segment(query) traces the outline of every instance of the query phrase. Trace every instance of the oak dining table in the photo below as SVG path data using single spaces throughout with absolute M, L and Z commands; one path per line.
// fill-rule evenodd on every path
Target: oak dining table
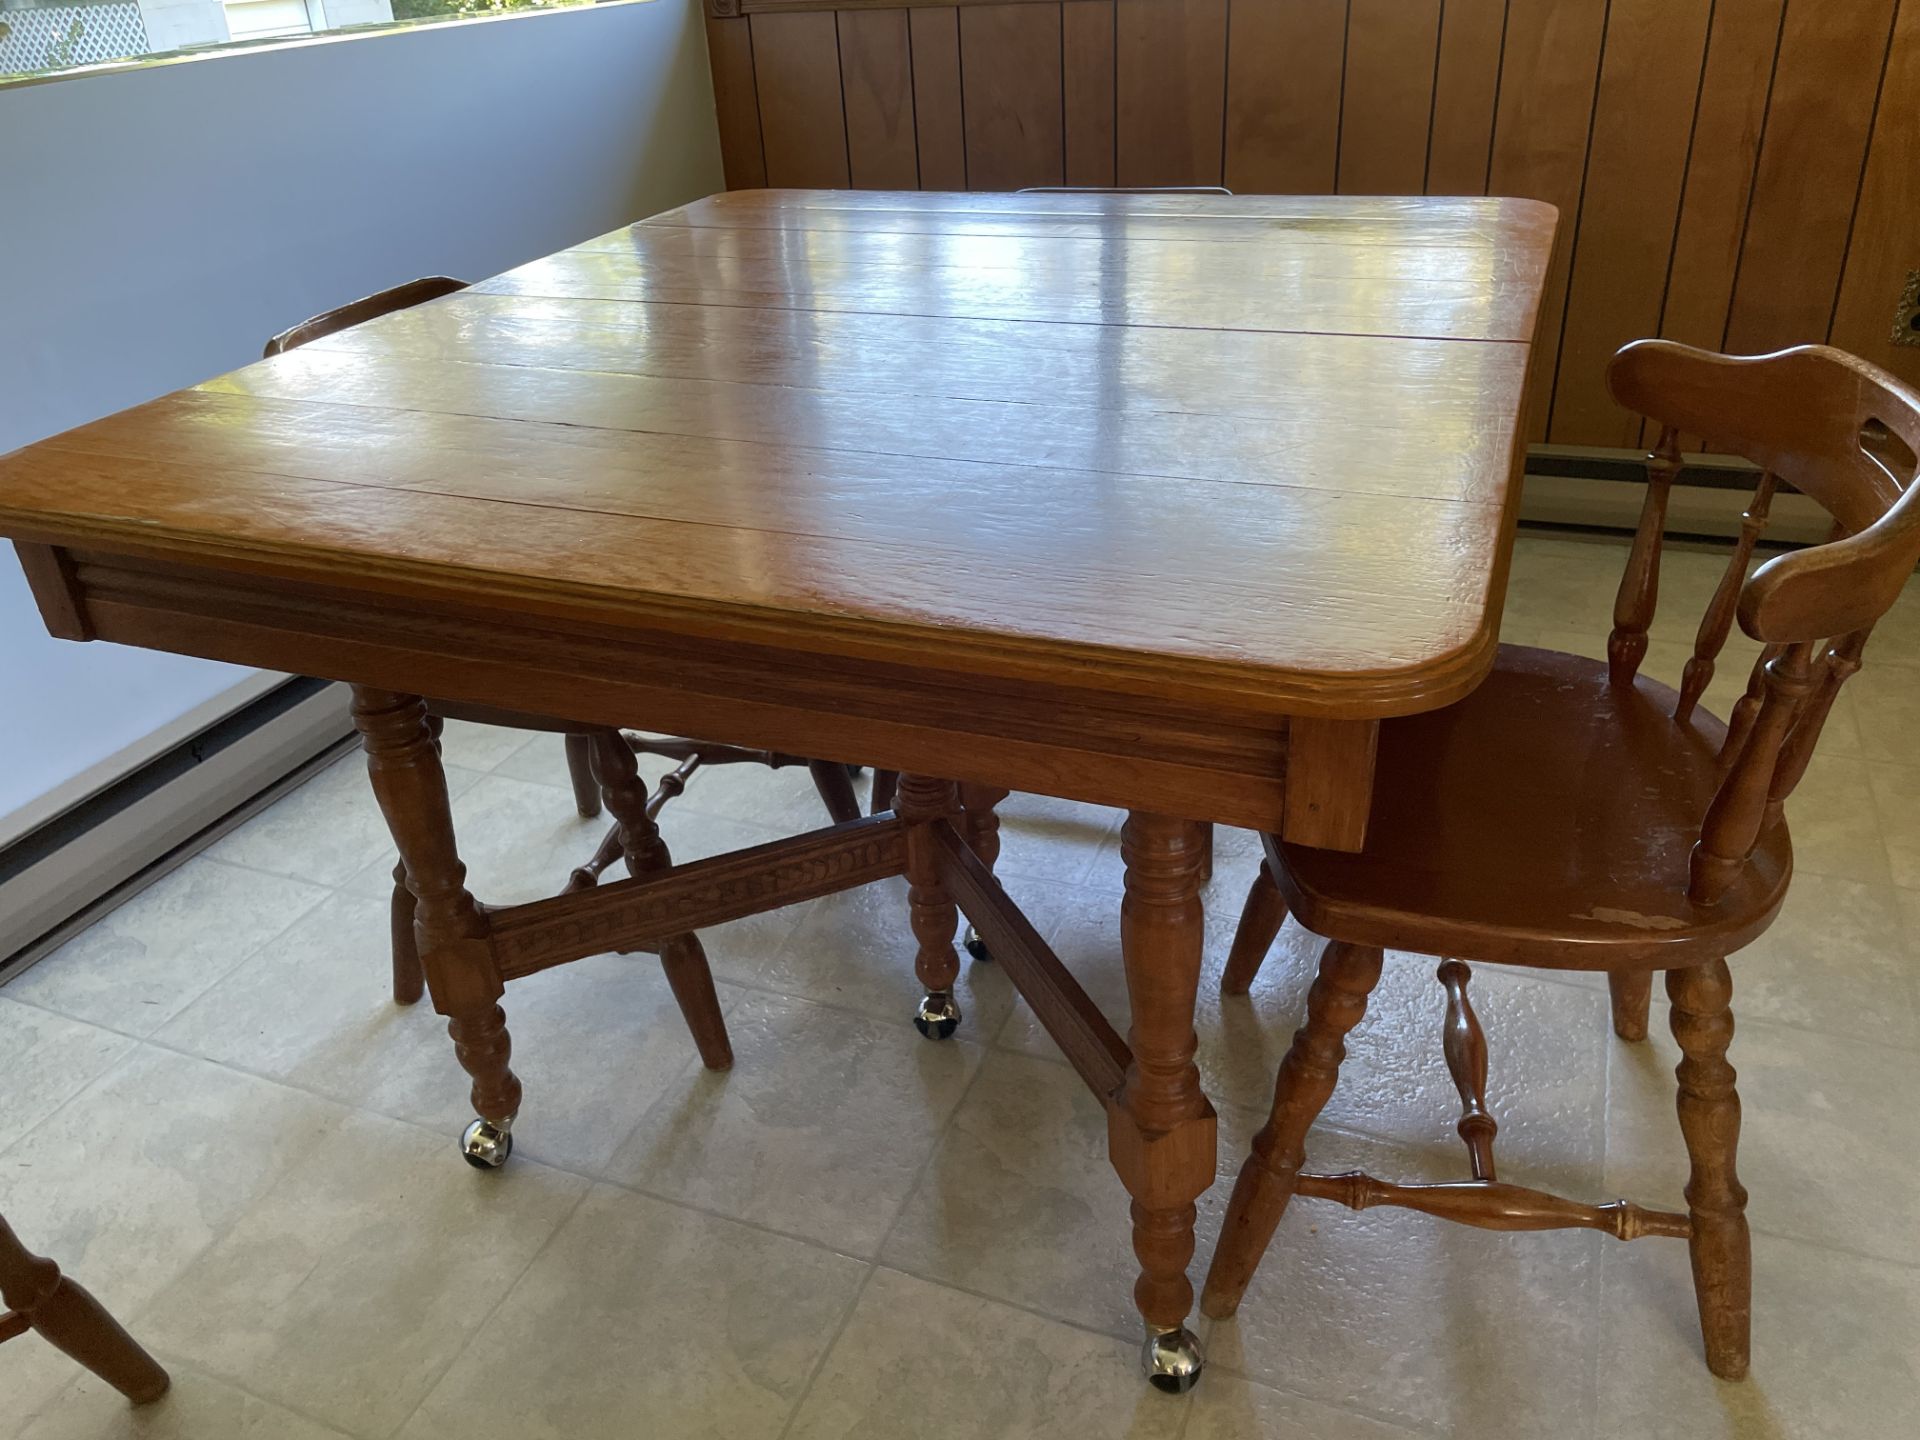
M 596 953 L 654 951 L 686 932 L 904 873 L 920 982 L 950 1007 L 961 911 L 1108 1113 L 1110 1159 L 1129 1194 L 1149 1378 L 1182 1390 L 1203 1363 L 1187 1322 L 1197 1200 L 1216 1176 L 1215 1118 L 1195 1068 L 1204 824 L 1224 822 L 1335 850 L 1363 843 L 1379 723 L 1469 694 L 1494 662 L 1528 422 L 1524 397 L 1557 217 L 1551 206 L 1505 199 L 745 191 L 694 201 L 472 286 L 32 445 L 0 460 L 0 517 L 54 636 L 139 646 L 351 683 L 373 780 L 416 898 L 416 934 L 433 1004 L 448 1020 L 480 1120 L 508 1133 L 519 1103 L 501 1002 L 510 981 Z M 466 890 L 427 700 L 441 707 L 652 729 L 904 772 L 892 812 L 537 902 L 490 908 Z M 992 802 L 1012 789 L 1125 808 L 1120 943 L 1133 1017 L 1123 1039 L 995 881 Z

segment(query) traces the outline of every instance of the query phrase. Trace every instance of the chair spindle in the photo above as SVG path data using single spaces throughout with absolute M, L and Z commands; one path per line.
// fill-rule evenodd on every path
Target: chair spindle
M 1674 719 L 1683 724 L 1690 720 L 1697 704 L 1714 677 L 1717 659 L 1731 632 L 1740 595 L 1757 543 L 1768 522 L 1770 507 L 1778 481 L 1771 470 L 1764 472 L 1743 515 L 1738 541 L 1696 636 L 1694 651 L 1685 668 Z
M 1842 686 L 1861 669 L 1863 650 L 1871 632 L 1865 629 L 1833 641 L 1816 675 L 1813 691 L 1802 707 L 1786 741 L 1770 787 L 1768 819 L 1776 818 L 1782 806 L 1802 779 Z
M 1783 745 L 1806 698 L 1813 690 L 1812 656 L 1815 642 L 1790 644 L 1765 664 L 1765 695 L 1753 724 L 1705 816 L 1699 840 L 1691 854 L 1689 895 L 1698 904 L 1714 904 L 1734 883 L 1752 852 L 1768 814 L 1773 784 Z
M 1608 641 L 1609 676 L 1614 685 L 1631 685 L 1646 654 L 1649 629 L 1657 607 L 1661 547 L 1671 488 L 1682 467 L 1677 430 L 1667 426 L 1647 461 L 1648 481 L 1643 508 L 1627 566 L 1616 599 L 1613 628 Z
M 1498 1126 L 1486 1106 L 1488 1054 L 1484 1033 L 1467 993 L 1471 970 L 1465 963 L 1452 958 L 1442 960 L 1437 973 L 1447 999 L 1443 1047 L 1446 1063 L 1461 1101 L 1462 1115 L 1456 1129 L 1468 1149 L 1473 1179 L 1481 1181 L 1496 1180 L 1493 1145 Z

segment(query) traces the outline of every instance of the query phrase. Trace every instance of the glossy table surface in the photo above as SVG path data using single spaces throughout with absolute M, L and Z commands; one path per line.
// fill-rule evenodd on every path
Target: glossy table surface
M 34 445 L 0 461 L 0 534 L 81 550 L 106 550 L 391 593 L 498 596 L 696 639 L 756 638 L 795 652 L 1006 680 L 1071 680 L 1081 689 L 1230 705 L 1235 712 L 1365 719 L 1432 708 L 1471 690 L 1494 655 L 1516 492 L 1523 390 L 1555 212 L 1535 202 L 1504 200 L 738 192 L 696 202 L 397 314 Z

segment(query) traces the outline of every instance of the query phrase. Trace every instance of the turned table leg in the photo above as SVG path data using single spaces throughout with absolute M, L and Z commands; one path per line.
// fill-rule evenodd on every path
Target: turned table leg
M 466 870 L 458 857 L 446 781 L 423 700 L 416 696 L 356 686 L 353 710 L 367 756 L 372 787 L 398 848 L 414 906 L 416 949 L 435 1010 L 446 1016 L 458 1059 L 472 1080 L 472 1102 L 478 1117 L 462 1136 L 462 1154 L 478 1168 L 497 1168 L 511 1154 L 511 1128 L 521 1100 L 521 1086 L 509 1066 L 510 1040 L 499 1001 L 505 990 L 491 947 L 487 919 L 465 885 Z
M 1109 1107 L 1109 1152 L 1115 1167 L 1132 1198 L 1133 1246 L 1141 1268 L 1134 1295 L 1147 1330 L 1142 1362 L 1154 1386 L 1177 1394 L 1192 1387 L 1204 1364 L 1199 1342 L 1185 1326 L 1195 1295 L 1187 1270 L 1194 1250 L 1195 1202 L 1215 1178 L 1216 1117 L 1199 1084 L 1194 1018 L 1202 961 L 1204 925 L 1199 893 L 1204 840 L 1196 823 L 1134 812 L 1124 826 L 1125 891 L 1120 937 L 1133 1018 L 1129 1039 L 1133 1059 Z
M 136 1405 L 157 1399 L 170 1385 L 168 1374 L 84 1287 L 62 1274 L 53 1261 L 29 1253 L 2 1217 L 0 1221 L 0 1323 L 0 1339 L 9 1338 L 20 1322 L 118 1390 Z
M 671 866 L 670 852 L 647 808 L 648 795 L 631 747 L 617 731 L 606 731 L 591 736 L 592 762 L 607 812 L 614 817 L 628 873 L 636 879 Z M 733 1064 L 733 1056 L 704 948 L 696 935 L 687 932 L 661 944 L 661 964 L 706 1068 L 723 1071 Z
M 1000 821 L 996 808 L 1011 792 L 1005 788 L 963 783 L 959 791 L 963 815 L 964 836 L 973 852 L 990 871 L 995 866 L 1000 850 Z M 980 961 L 992 961 L 991 951 L 975 928 L 969 923 L 964 934 L 964 945 L 971 958 Z
M 905 773 L 899 779 L 894 811 L 908 824 L 906 877 L 909 883 L 910 924 L 917 943 L 915 972 L 926 992 L 915 1015 L 915 1026 L 929 1039 L 949 1039 L 962 1019 L 953 992 L 960 965 L 953 941 L 959 912 L 942 879 L 931 823 L 959 819 L 959 791 L 953 782 Z

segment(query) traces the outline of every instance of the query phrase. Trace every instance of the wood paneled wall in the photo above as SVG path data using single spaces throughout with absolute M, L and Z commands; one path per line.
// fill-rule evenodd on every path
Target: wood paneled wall
M 728 185 L 1001 190 L 1031 185 L 1223 184 L 1241 192 L 1499 194 L 1540 197 L 1561 207 L 1564 226 L 1549 285 L 1533 407 L 1534 439 L 1578 446 L 1637 446 L 1639 430 L 1605 395 L 1602 366 L 1621 342 L 1652 333 L 1746 353 L 1827 339 L 1920 383 L 1920 348 L 1894 345 L 1895 311 L 1920 263 L 1920 0 L 1013 0 L 928 4 L 907 0 L 710 0 L 709 33 Z

